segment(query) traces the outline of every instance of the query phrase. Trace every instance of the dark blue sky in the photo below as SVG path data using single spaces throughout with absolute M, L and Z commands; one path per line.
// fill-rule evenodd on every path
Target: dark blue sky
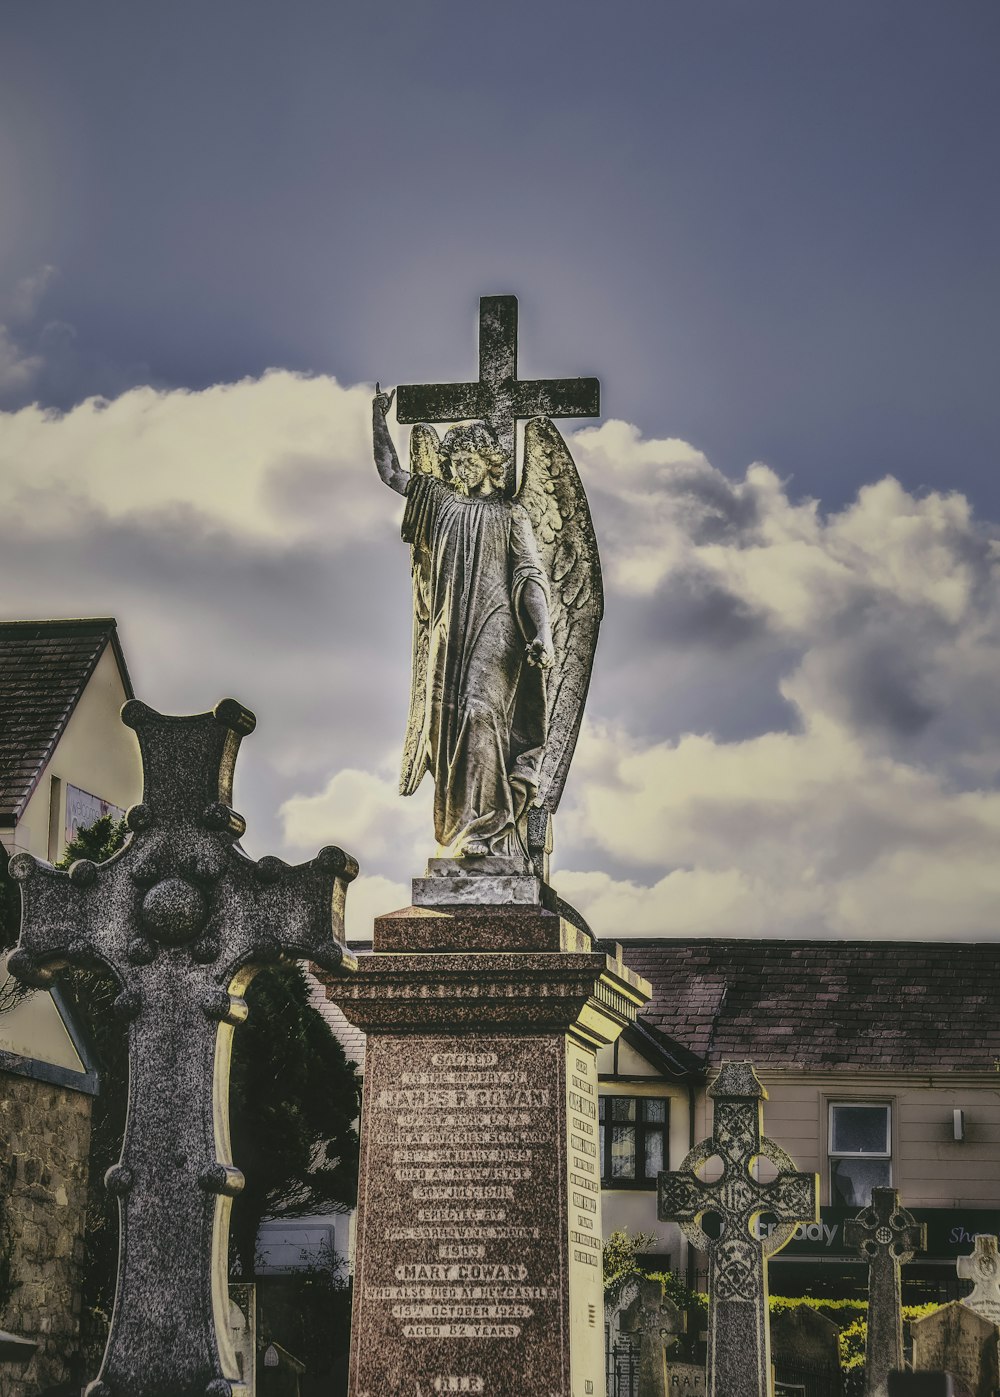
M 48 368 L 30 392 L 58 405 L 138 381 L 199 387 L 277 366 L 334 373 L 344 382 L 466 378 L 473 367 L 475 299 L 485 291 L 520 295 L 523 373 L 601 375 L 606 414 L 637 422 L 645 433 L 686 437 L 730 474 L 758 457 L 833 508 L 864 483 L 891 470 L 909 487 L 961 488 L 996 518 L 1000 401 L 998 390 L 1000 9 L 992 0 L 687 3 L 431 3 L 346 6 L 323 0 L 174 0 L 158 7 L 120 0 L 62 6 L 44 2 L 4 7 L 0 61 L 0 295 L 43 263 L 57 267 L 36 326 L 11 327 L 27 352 L 39 349 L 42 322 L 60 320 L 73 330 L 48 330 Z

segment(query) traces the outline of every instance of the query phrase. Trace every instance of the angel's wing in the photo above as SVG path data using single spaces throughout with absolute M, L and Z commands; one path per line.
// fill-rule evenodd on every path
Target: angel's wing
M 438 479 L 445 479 L 440 450 L 441 443 L 438 434 L 433 426 L 423 423 L 413 425 L 410 433 L 409 450 L 410 472 L 416 474 L 428 474 Z
M 540 772 L 536 804 L 551 812 L 557 808 L 574 752 L 589 684 L 604 602 L 599 555 L 590 512 L 578 471 L 563 439 L 549 418 L 530 419 L 525 428 L 523 473 L 518 499 L 528 513 L 549 581 L 551 621 L 555 658 L 547 677 L 548 738 Z
M 413 620 L 411 686 L 410 705 L 402 761 L 400 789 L 403 794 L 411 794 L 418 786 L 424 771 L 423 752 L 426 699 L 426 681 L 429 645 L 428 614 L 429 580 L 428 575 L 429 559 L 422 551 L 414 547 L 412 558 L 413 590 Z M 410 433 L 409 460 L 411 474 L 426 474 L 438 479 L 445 479 L 440 450 L 440 439 L 434 427 L 420 422 L 413 426 Z

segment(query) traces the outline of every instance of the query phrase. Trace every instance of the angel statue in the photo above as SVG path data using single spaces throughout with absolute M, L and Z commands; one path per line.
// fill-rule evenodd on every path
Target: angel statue
M 434 779 L 434 826 L 439 854 L 459 858 L 498 856 L 529 865 L 529 812 L 556 810 L 579 731 L 603 606 L 600 566 L 590 513 L 576 467 L 563 440 L 548 418 L 534 418 L 526 424 L 522 482 L 513 499 L 504 494 L 507 458 L 486 422 L 454 426 L 440 439 L 432 426 L 417 424 L 410 434 L 410 471 L 402 470 L 385 420 L 394 398 L 377 387 L 373 408 L 374 459 L 382 481 L 406 498 L 401 537 L 411 545 L 414 609 L 411 698 L 400 785 L 403 794 L 412 794 L 428 770 Z

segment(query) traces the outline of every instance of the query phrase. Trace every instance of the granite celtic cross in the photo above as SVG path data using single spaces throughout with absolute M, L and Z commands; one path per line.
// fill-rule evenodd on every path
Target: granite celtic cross
M 725 1062 L 707 1094 L 714 1100 L 713 1134 L 689 1153 L 678 1170 L 658 1174 L 658 1216 L 661 1221 L 677 1221 L 691 1244 L 709 1254 L 709 1296 L 707 1389 L 711 1397 L 767 1397 L 771 1390 L 766 1259 L 789 1241 L 797 1224 L 818 1221 L 818 1176 L 795 1171 L 794 1162 L 781 1148 L 762 1134 L 764 1089 L 750 1063 Z M 770 1161 L 780 1171 L 771 1182 L 761 1183 L 750 1170 L 758 1157 Z M 705 1182 L 696 1171 L 715 1156 L 723 1163 L 720 1178 Z M 719 1236 L 711 1237 L 700 1224 L 706 1215 L 716 1215 Z M 763 1213 L 774 1217 L 778 1224 L 759 1233 L 758 1221 Z
M 917 1224 L 911 1213 L 900 1206 L 898 1191 L 892 1188 L 872 1188 L 871 1204 L 844 1225 L 844 1244 L 859 1251 L 869 1262 L 869 1298 L 864 1397 L 886 1397 L 890 1371 L 903 1368 L 903 1347 L 900 1267 L 917 1251 L 926 1248 L 926 1224 Z
M 132 699 L 121 717 L 138 734 L 144 777 L 142 802 L 126 814 L 130 837 L 122 849 L 100 865 L 81 859 L 64 873 L 22 852 L 9 865 L 22 894 L 22 930 L 9 970 L 24 982 L 45 986 L 62 965 L 98 965 L 111 970 L 121 988 L 114 1010 L 129 1026 L 129 1094 L 127 1122 L 120 1161 L 109 1169 L 104 1182 L 118 1201 L 120 1224 L 119 1269 L 113 1319 L 99 1375 L 86 1390 L 90 1397 L 247 1397 L 230 1340 L 227 1301 L 227 1242 L 230 1204 L 244 1182 L 230 1155 L 228 1100 L 232 1029 L 247 1016 L 242 994 L 258 967 L 281 958 L 310 959 L 330 971 L 354 964 L 342 946 L 346 884 L 358 873 L 355 861 L 336 847 L 324 848 L 311 862 L 291 867 L 275 857 L 249 858 L 236 843 L 246 824 L 231 807 L 233 769 L 241 739 L 256 726 L 253 713 L 229 699 L 207 714 L 167 717 Z
M 483 420 L 491 427 L 510 463 L 505 493 L 511 494 L 514 486 L 514 457 L 516 421 L 536 416 L 559 417 L 594 417 L 600 414 L 600 390 L 597 378 L 522 380 L 517 379 L 517 297 L 508 295 L 480 298 L 479 335 L 479 380 L 472 382 L 426 385 L 400 385 L 396 391 L 396 415 L 399 423 L 450 423 L 466 419 Z

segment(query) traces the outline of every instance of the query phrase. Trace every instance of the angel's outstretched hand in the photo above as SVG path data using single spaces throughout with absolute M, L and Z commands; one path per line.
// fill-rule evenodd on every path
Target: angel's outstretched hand
M 380 389 L 379 381 L 376 382 L 376 395 L 373 401 L 373 406 L 377 408 L 384 419 L 388 413 L 395 395 L 395 389 L 390 393 L 387 394 Z

